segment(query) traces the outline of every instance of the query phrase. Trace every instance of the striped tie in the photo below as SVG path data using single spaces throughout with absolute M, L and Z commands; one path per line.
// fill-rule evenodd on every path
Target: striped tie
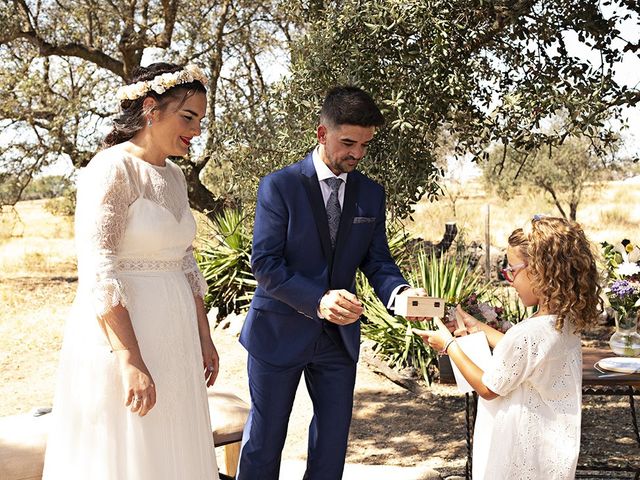
M 341 207 L 339 202 L 338 191 L 342 182 L 341 178 L 334 177 L 325 179 L 325 180 L 332 190 L 326 205 L 326 210 L 328 222 L 332 248 L 335 248 L 336 239 L 340 221 L 341 211 Z

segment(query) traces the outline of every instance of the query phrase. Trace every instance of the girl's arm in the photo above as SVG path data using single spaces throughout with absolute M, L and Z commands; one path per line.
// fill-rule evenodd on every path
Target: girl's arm
M 447 349 L 448 355 L 458 368 L 467 381 L 480 396 L 486 400 L 491 400 L 497 398 L 498 395 L 485 386 L 482 382 L 482 377 L 484 373 L 475 363 L 473 363 L 454 340 Z
M 468 333 L 473 333 L 478 331 L 482 331 L 486 334 L 488 342 L 491 348 L 494 348 L 500 341 L 504 337 L 503 333 L 478 320 L 471 315 L 464 311 L 459 304 L 456 308 L 456 315 L 463 320 Z
M 455 337 L 453 337 L 447 328 L 439 319 L 435 318 L 434 321 L 438 329 L 438 331 L 413 329 L 413 332 L 421 336 L 425 342 L 438 351 L 448 354 L 468 382 L 481 397 L 487 400 L 491 400 L 499 396 L 482 383 L 482 377 L 484 373 L 462 350 L 456 342 Z

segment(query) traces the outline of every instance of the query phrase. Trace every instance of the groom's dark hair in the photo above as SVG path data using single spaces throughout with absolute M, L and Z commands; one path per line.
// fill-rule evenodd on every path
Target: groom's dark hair
M 356 86 L 346 85 L 344 86 L 337 86 L 330 89 L 325 97 L 320 114 L 320 123 L 327 125 L 341 125 L 346 124 L 367 127 L 373 126 L 378 127 L 384 125 L 384 117 L 371 96 L 366 92 Z

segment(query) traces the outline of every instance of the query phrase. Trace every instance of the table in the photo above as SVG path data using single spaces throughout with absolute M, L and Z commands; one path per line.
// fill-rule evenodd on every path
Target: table
M 614 396 L 627 396 L 629 400 L 629 409 L 637 443 L 640 449 L 640 434 L 634 396 L 640 396 L 640 374 L 616 374 L 612 372 L 605 374 L 596 369 L 593 365 L 602 358 L 613 356 L 612 352 L 607 349 L 585 348 L 583 350 L 583 364 L 582 395 Z M 472 448 L 473 426 L 475 422 L 477 394 L 473 392 L 465 394 L 465 413 L 467 456 L 465 468 L 465 478 L 470 480 L 472 467 Z M 576 477 L 580 477 L 581 473 L 591 472 L 626 472 L 634 474 L 634 480 L 640 480 L 640 465 L 626 467 L 583 465 L 578 465 Z M 597 474 L 589 473 L 588 478 L 611 478 L 611 476 L 598 476 Z

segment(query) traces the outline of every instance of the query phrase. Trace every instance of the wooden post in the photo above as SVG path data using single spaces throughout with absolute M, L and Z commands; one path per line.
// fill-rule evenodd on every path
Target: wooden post
M 224 452 L 225 462 L 226 474 L 234 478 L 235 478 L 237 471 L 238 466 L 241 447 L 241 442 L 238 442 L 230 444 L 224 446 Z
M 485 227 L 485 277 L 487 281 L 490 281 L 491 275 L 491 269 L 490 246 L 490 204 L 486 204 Z

